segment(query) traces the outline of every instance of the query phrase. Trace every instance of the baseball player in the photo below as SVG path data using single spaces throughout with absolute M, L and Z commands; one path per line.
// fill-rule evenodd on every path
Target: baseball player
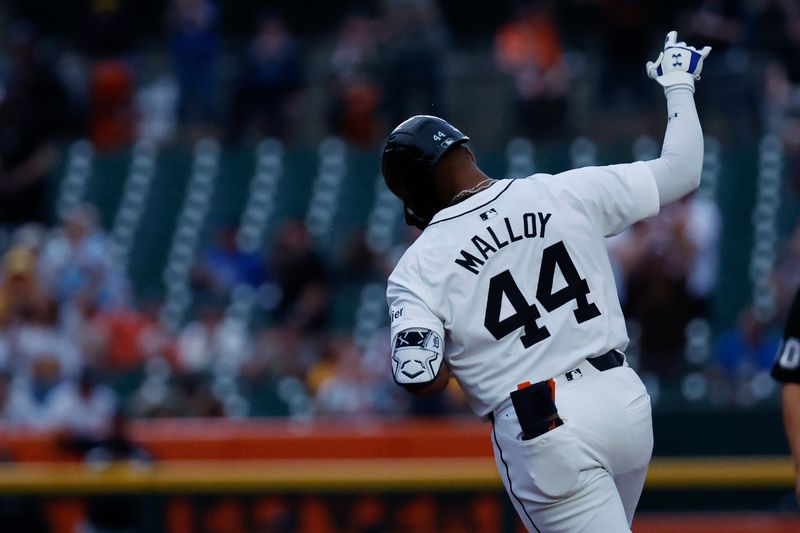
M 785 326 L 783 339 L 771 372 L 772 377 L 782 383 L 782 401 L 784 426 L 793 456 L 796 474 L 796 496 L 800 504 L 800 291 L 799 289 L 794 298 Z
M 678 41 L 675 31 L 669 33 L 657 61 L 647 63 L 647 74 L 665 88 L 669 121 L 660 158 L 651 161 L 573 170 L 556 175 L 536 174 L 524 179 L 492 180 L 480 170 L 467 144 L 468 137 L 441 118 L 417 115 L 400 124 L 390 135 L 383 151 L 382 170 L 387 187 L 404 202 L 406 222 L 425 230 L 401 258 L 388 280 L 394 381 L 414 394 L 429 394 L 443 389 L 451 376 L 457 380 L 475 412 L 493 423 L 492 439 L 497 466 L 511 500 L 527 529 L 533 532 L 628 532 L 643 485 L 653 445 L 650 399 L 638 375 L 626 364 L 623 351 L 629 343 L 604 240 L 698 187 L 703 157 L 703 137 L 693 98 L 694 88 L 710 48 L 697 49 Z

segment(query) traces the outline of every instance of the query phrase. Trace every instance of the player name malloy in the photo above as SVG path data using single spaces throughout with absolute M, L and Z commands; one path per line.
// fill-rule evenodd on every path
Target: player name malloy
M 490 256 L 509 245 L 527 238 L 544 238 L 546 226 L 551 216 L 550 213 L 535 212 L 523 214 L 522 218 L 514 221 L 507 217 L 503 218 L 502 222 L 486 228 L 484 233 L 475 235 L 470 238 L 470 244 L 460 251 L 460 257 L 455 258 L 455 263 L 476 275 L 480 272 L 480 268 L 488 260 Z

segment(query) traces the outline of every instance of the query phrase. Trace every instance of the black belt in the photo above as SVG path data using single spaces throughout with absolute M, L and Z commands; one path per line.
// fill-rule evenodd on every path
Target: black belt
M 586 359 L 593 367 L 602 372 L 614 368 L 624 365 L 625 358 L 623 354 L 617 350 L 610 350 L 610 351 L 600 356 Z

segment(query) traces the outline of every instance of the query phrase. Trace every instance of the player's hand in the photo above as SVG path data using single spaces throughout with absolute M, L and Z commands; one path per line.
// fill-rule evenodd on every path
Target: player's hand
M 646 65 L 646 70 L 649 77 L 655 80 L 667 90 L 672 87 L 681 86 L 687 87 L 694 93 L 694 80 L 699 80 L 705 58 L 710 54 L 711 46 L 706 46 L 700 50 L 688 45 L 684 42 L 677 42 L 677 31 L 670 31 L 666 36 L 663 50 L 655 61 L 649 61 Z

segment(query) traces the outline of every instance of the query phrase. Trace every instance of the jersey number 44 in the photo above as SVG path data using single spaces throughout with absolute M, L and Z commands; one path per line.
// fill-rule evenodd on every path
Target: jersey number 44
M 508 269 L 490 278 L 484 325 L 493 336 L 498 340 L 524 327 L 524 334 L 519 338 L 526 349 L 552 335 L 545 326 L 536 324 L 541 314 L 536 304 L 528 302 Z M 575 320 L 580 324 L 601 315 L 596 305 L 588 300 L 589 286 L 585 279 L 581 278 L 563 242 L 563 240 L 544 249 L 537 286 L 536 299 L 546 311 L 550 312 L 574 300 L 577 305 L 574 311 Z M 513 314 L 501 320 L 501 311 L 504 294 L 513 308 Z M 554 292 L 553 287 L 556 268 L 559 269 L 566 283 L 564 287 Z

